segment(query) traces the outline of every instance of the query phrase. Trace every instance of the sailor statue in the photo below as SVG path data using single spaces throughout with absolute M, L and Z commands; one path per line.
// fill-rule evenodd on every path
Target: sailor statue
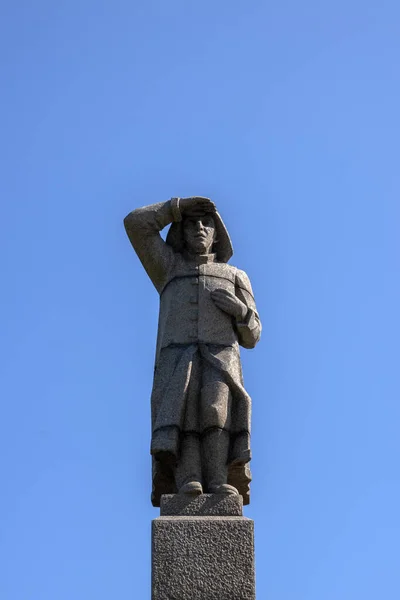
M 135 209 L 123 221 L 133 247 L 160 296 L 160 305 L 153 388 L 151 396 L 153 477 L 152 504 L 159 507 L 161 494 L 179 493 L 193 495 L 204 493 L 241 494 L 245 505 L 249 503 L 251 399 L 244 388 L 239 347 L 253 348 L 260 338 L 261 326 L 250 282 L 245 272 L 227 264 L 233 253 L 229 234 L 213 202 L 206 197 L 174 198 L 172 200 Z M 159 232 L 169 225 L 170 229 L 164 242 Z

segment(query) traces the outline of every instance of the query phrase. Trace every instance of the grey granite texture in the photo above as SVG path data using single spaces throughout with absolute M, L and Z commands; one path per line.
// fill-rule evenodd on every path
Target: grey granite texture
M 217 494 L 205 494 L 195 497 L 183 494 L 176 494 L 172 495 L 162 495 L 160 505 L 160 516 L 234 516 L 238 517 L 242 516 L 243 499 L 240 495 Z
M 244 387 L 239 347 L 254 348 L 260 338 L 261 325 L 249 279 L 245 272 L 227 263 L 234 251 L 227 230 L 213 202 L 206 198 L 194 197 L 177 199 L 135 209 L 124 220 L 128 236 L 142 264 L 160 296 L 159 322 L 152 396 L 152 431 L 151 452 L 153 459 L 153 480 L 152 501 L 154 506 L 159 506 L 161 494 L 188 493 L 214 493 L 229 492 L 243 495 L 243 504 L 249 504 L 251 400 Z M 165 242 L 159 232 L 169 224 L 170 228 Z
M 254 543 L 253 521 L 242 517 L 195 517 L 161 517 L 153 521 L 152 528 L 152 600 L 255 600 Z

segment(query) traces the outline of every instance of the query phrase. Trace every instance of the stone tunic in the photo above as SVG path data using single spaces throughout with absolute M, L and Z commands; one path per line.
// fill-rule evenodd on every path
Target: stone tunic
M 250 438 L 251 401 L 243 386 L 239 347 L 253 348 L 260 337 L 261 325 L 256 309 L 251 286 L 247 275 L 235 267 L 217 260 L 215 255 L 190 255 L 185 252 L 177 252 L 162 239 L 159 232 L 174 220 L 176 213 L 169 202 L 152 205 L 134 210 L 124 221 L 129 238 L 145 269 L 160 295 L 160 306 L 152 401 L 152 435 L 151 452 L 153 456 L 153 505 L 158 506 L 161 493 L 176 493 L 172 466 L 178 461 L 180 436 L 187 428 L 187 403 L 193 404 L 200 392 L 202 376 L 200 369 L 217 372 L 222 382 L 229 386 L 233 399 L 228 422 L 221 423 L 218 419 L 218 411 L 214 411 L 215 417 L 199 418 L 197 423 L 190 422 L 190 431 L 200 435 L 208 428 L 215 427 L 228 428 L 231 438 L 228 482 L 237 487 L 247 504 L 249 500 L 249 483 L 251 478 L 248 463 L 251 457 Z M 222 288 L 232 291 L 248 308 L 245 322 L 239 322 L 216 306 L 211 297 L 211 291 Z

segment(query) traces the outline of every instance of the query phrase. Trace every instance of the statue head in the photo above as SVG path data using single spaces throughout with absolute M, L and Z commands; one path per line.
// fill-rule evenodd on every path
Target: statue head
M 218 261 L 227 263 L 233 254 L 232 244 L 228 233 L 219 213 L 216 211 L 212 213 L 205 213 L 201 216 L 195 215 L 185 214 L 182 221 L 172 223 L 167 236 L 166 241 L 176 252 L 183 252 L 185 249 L 192 254 L 202 254 L 215 253 Z
M 216 239 L 216 229 L 214 220 L 211 213 L 205 213 L 202 215 L 186 215 L 183 220 L 183 234 L 184 244 L 187 251 L 192 254 L 208 254 L 212 252 L 214 243 Z

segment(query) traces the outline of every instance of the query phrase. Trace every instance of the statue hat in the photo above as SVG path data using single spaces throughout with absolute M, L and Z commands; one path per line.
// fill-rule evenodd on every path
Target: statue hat
M 220 262 L 227 263 L 233 254 L 233 249 L 230 237 L 226 227 L 220 215 L 217 211 L 211 213 L 214 220 L 216 232 L 216 239 L 213 246 L 213 251 L 216 255 L 217 260 Z M 183 252 L 184 247 L 183 223 L 184 219 L 178 222 L 176 221 L 172 223 L 168 232 L 166 239 L 166 243 L 172 247 L 175 252 Z

